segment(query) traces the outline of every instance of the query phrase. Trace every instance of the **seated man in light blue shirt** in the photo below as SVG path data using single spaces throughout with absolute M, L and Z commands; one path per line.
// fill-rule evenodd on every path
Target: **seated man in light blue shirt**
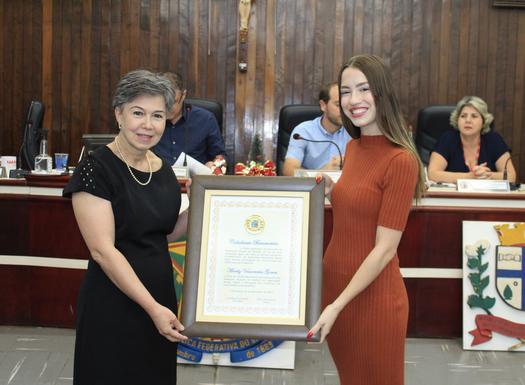
M 347 143 L 351 140 L 350 136 L 342 126 L 339 104 L 339 92 L 337 83 L 330 83 L 322 88 L 319 94 L 319 102 L 323 115 L 313 120 L 303 122 L 295 127 L 292 132 L 283 168 L 283 175 L 288 176 L 293 176 L 296 169 L 340 169 L 342 162 L 339 152 L 339 149 L 343 158 Z M 314 143 L 306 140 L 323 141 L 334 141 L 336 145 L 328 142 L 320 143 Z M 301 138 L 308 140 L 294 139 L 294 134 L 299 134 Z

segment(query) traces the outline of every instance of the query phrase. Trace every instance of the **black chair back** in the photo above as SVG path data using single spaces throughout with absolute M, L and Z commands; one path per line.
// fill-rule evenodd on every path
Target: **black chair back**
M 423 108 L 418 112 L 416 136 L 415 141 L 418 152 L 424 165 L 428 165 L 430 154 L 436 144 L 443 133 L 448 130 L 454 128 L 449 124 L 450 116 L 456 106 L 454 105 L 433 105 Z
M 184 99 L 186 105 L 194 105 L 200 107 L 209 111 L 213 113 L 218 123 L 220 130 L 221 134 L 224 139 L 223 126 L 223 109 L 222 105 L 218 102 L 213 100 L 201 98 L 192 98 L 188 97 Z
M 282 170 L 286 155 L 292 131 L 300 123 L 308 120 L 312 120 L 322 114 L 322 112 L 319 105 L 296 104 L 292 105 L 287 105 L 282 107 L 280 111 L 279 118 L 277 145 L 276 167 L 277 175 L 282 175 Z
M 39 153 L 40 142 L 42 139 L 43 133 L 42 128 L 42 124 L 45 108 L 42 102 L 38 101 L 32 101 L 28 109 L 27 115 L 23 130 L 23 140 L 21 148 L 21 153 L 22 157 L 21 161 L 23 165 L 18 164 L 18 167 L 30 170 L 34 170 L 34 159 Z

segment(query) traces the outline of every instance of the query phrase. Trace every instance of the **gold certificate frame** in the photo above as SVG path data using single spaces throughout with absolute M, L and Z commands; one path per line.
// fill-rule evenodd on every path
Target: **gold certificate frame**
M 192 180 L 182 304 L 182 322 L 187 336 L 300 340 L 306 340 L 307 332 L 319 318 L 321 303 L 323 238 L 324 224 L 324 183 L 317 184 L 314 178 L 215 176 L 196 175 Z M 310 340 L 317 341 L 319 336 L 313 336 Z

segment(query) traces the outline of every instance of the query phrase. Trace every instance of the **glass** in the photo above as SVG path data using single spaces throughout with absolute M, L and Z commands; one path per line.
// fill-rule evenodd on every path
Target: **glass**
M 54 154 L 55 160 L 55 166 L 56 170 L 62 171 L 66 171 L 67 167 L 68 158 L 68 154 L 66 153 L 56 153 Z

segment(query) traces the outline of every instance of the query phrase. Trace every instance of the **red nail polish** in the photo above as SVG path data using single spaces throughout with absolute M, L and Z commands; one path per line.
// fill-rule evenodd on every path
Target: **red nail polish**
M 307 339 L 312 339 L 310 338 L 314 335 L 313 334 L 312 332 L 308 332 L 307 337 Z
M 320 175 L 317 175 L 316 178 L 316 183 L 319 184 L 321 182 L 322 178 Z

